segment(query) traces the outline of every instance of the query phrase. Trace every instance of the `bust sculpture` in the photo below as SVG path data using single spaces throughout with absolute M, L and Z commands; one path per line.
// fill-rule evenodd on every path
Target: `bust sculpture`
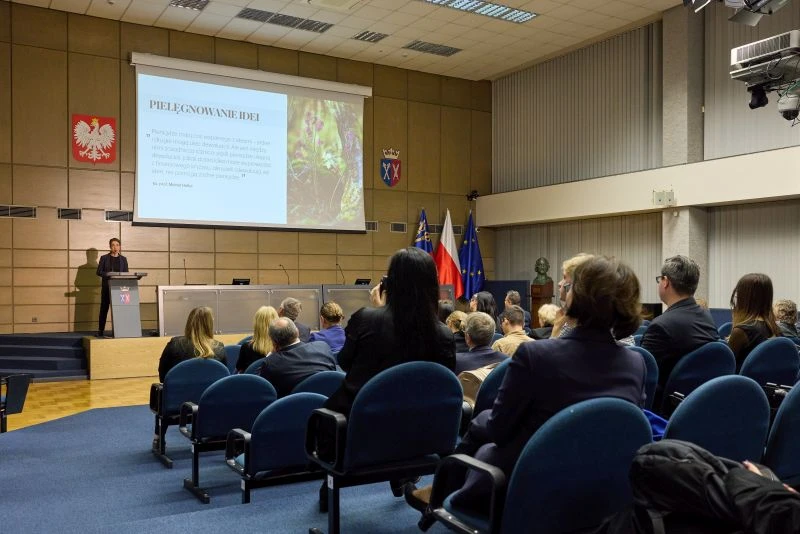
M 552 282 L 552 278 L 550 278 L 547 274 L 550 267 L 549 261 L 545 257 L 541 257 L 536 260 L 535 267 L 535 271 L 537 275 L 532 283 L 535 285 L 545 285 Z

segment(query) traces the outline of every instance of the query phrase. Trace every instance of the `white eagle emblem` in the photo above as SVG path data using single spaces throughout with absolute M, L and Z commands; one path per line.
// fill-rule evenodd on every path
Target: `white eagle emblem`
M 115 133 L 112 127 L 108 123 L 100 126 L 97 118 L 92 118 L 91 122 L 91 126 L 82 120 L 76 123 L 74 127 L 73 134 L 76 144 L 84 149 L 79 151 L 80 156 L 95 161 L 105 158 L 106 159 L 110 158 L 110 154 L 106 150 L 113 146 L 115 138 Z

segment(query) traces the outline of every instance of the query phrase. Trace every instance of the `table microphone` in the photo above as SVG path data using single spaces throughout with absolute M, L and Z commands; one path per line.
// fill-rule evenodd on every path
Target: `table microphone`
M 283 270 L 286 275 L 287 279 L 287 285 L 290 285 L 290 278 L 288 272 L 285 267 L 281 264 L 279 264 L 279 267 Z
M 183 261 L 183 263 L 185 280 L 184 285 L 189 285 L 188 280 L 186 264 L 186 259 L 184 256 Z
M 336 266 L 341 274 L 343 279 L 343 284 L 346 284 L 346 278 L 343 271 L 341 267 L 337 262 L 336 265 Z

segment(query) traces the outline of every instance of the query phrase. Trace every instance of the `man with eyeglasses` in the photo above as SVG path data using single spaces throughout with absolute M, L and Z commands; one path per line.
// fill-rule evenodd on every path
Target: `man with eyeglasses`
M 709 312 L 698 305 L 694 298 L 700 276 L 698 264 L 690 258 L 678 255 L 666 259 L 661 270 L 661 275 L 655 277 L 658 287 L 659 299 L 668 306 L 664 313 L 653 320 L 642 337 L 641 346 L 653 354 L 659 366 L 659 385 L 656 395 L 655 403 L 659 402 L 661 391 L 674 367 L 682 357 L 705 344 L 719 339 L 717 329 Z

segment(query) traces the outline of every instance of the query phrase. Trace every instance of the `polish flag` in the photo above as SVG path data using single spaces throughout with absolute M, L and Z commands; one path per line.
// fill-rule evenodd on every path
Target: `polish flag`
M 449 210 L 447 210 L 446 218 L 438 246 L 433 256 L 434 261 L 437 267 L 439 283 L 443 285 L 449 284 L 453 285 L 455 298 L 461 297 L 464 292 L 458 253 L 456 246 Z

